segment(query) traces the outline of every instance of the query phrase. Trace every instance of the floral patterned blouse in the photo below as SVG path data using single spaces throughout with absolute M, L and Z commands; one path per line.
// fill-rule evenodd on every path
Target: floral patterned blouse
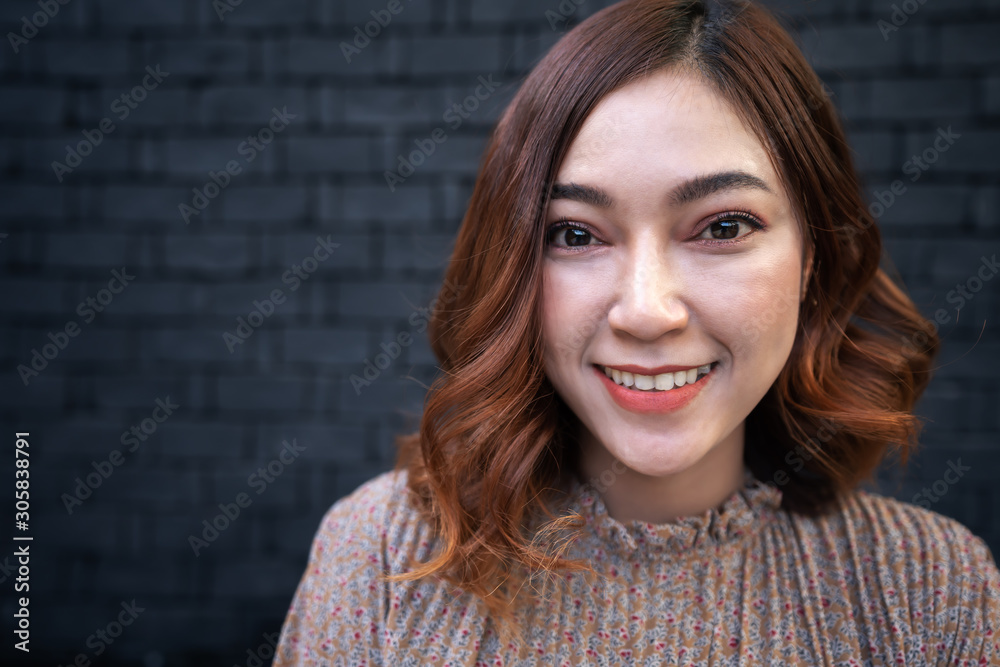
M 331 506 L 314 538 L 308 564 L 286 617 L 273 666 L 386 666 L 675 665 L 1000 665 L 1000 573 L 986 544 L 958 522 L 931 511 L 866 491 L 856 490 L 823 517 L 807 518 L 780 509 L 781 489 L 746 475 L 744 486 L 717 508 L 661 525 L 611 519 L 596 487 L 571 479 L 567 506 L 583 514 L 588 523 L 566 555 L 586 558 L 602 576 L 566 572 L 557 577 L 558 589 L 544 599 L 519 594 L 518 625 L 526 630 L 527 646 L 501 645 L 496 627 L 477 598 L 438 579 L 383 585 L 374 578 L 376 571 L 403 573 L 406 553 L 426 562 L 433 550 L 435 537 L 408 501 L 405 470 L 376 476 Z

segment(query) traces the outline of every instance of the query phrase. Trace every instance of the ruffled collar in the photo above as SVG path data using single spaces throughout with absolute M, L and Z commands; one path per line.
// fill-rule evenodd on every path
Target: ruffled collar
M 780 510 L 782 491 L 772 484 L 766 484 L 755 478 L 749 469 L 744 468 L 744 486 L 735 492 L 720 505 L 701 514 L 678 518 L 667 523 L 653 524 L 638 520 L 621 522 L 609 516 L 602 494 L 589 482 L 581 483 L 574 474 L 569 476 L 569 488 L 564 507 L 583 516 L 587 520 L 584 530 L 596 538 L 602 548 L 630 554 L 638 549 L 644 552 L 677 552 L 737 541 L 763 522 L 768 521 Z

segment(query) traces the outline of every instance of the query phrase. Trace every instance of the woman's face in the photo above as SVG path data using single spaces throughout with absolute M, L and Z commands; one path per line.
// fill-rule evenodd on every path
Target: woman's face
M 794 211 L 763 147 L 708 85 L 690 75 L 662 70 L 616 91 L 600 102 L 582 126 L 558 172 L 547 215 L 542 304 L 545 370 L 553 386 L 582 422 L 581 454 L 606 465 L 614 457 L 638 473 L 660 478 L 687 470 L 724 442 L 728 452 L 742 451 L 743 422 L 777 378 L 793 347 L 804 280 L 803 242 Z

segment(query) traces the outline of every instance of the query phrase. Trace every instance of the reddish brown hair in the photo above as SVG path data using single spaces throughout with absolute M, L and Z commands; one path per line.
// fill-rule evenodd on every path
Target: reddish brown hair
M 466 286 L 454 302 L 435 311 L 428 334 L 442 371 L 428 393 L 418 433 L 397 437 L 398 469 L 406 469 L 413 499 L 440 539 L 434 559 L 386 580 L 401 581 L 437 575 L 482 599 L 493 619 L 510 621 L 512 596 L 503 584 L 515 573 L 591 570 L 587 563 L 564 559 L 565 540 L 555 550 L 539 548 L 538 536 L 581 527 L 582 516 L 555 518 L 549 508 L 562 474 L 574 468 L 576 449 L 569 435 L 577 421 L 544 376 L 539 311 L 547 192 L 575 135 L 594 106 L 612 91 L 658 69 L 677 67 L 698 74 L 713 86 L 766 148 L 796 211 L 813 269 L 799 313 L 799 327 L 789 359 L 768 393 L 747 418 L 745 461 L 760 480 L 783 479 L 783 505 L 791 511 L 815 514 L 869 477 L 890 445 L 905 458 L 921 427 L 911 410 L 929 380 L 930 363 L 940 344 L 932 326 L 879 266 L 882 246 L 879 230 L 866 206 L 849 147 L 835 109 L 816 74 L 774 16 L 752 3 L 737 1 L 626 0 L 594 14 L 562 38 L 526 78 L 491 135 L 445 279 Z M 551 519 L 538 534 L 528 528 L 542 514 Z M 801 468 L 788 465 L 795 448 Z M 832 437 L 816 437 L 832 424 Z

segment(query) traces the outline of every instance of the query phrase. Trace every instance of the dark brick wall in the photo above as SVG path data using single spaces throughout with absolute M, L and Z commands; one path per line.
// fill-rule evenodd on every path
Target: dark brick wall
M 554 0 L 401 0 L 402 11 L 348 63 L 339 46 L 388 1 L 244 0 L 220 18 L 210 1 L 48 0 L 59 11 L 25 43 L 0 43 L 0 283 L 4 485 L 13 480 L 13 433 L 31 432 L 31 656 L 69 663 L 79 653 L 104 665 L 242 664 L 281 624 L 320 517 L 332 502 L 392 465 L 391 435 L 414 425 L 435 361 L 417 323 L 439 285 L 488 131 L 526 72 L 571 23 L 606 5 L 600 0 L 573 3 Z M 904 479 L 889 471 L 880 476 L 883 490 L 906 500 L 943 476 L 951 460 L 972 467 L 931 508 L 968 524 L 1000 554 L 999 339 L 1000 279 L 974 283 L 982 261 L 1000 251 L 1000 182 L 995 164 L 1000 142 L 1000 4 L 984 0 L 897 2 L 900 29 L 882 35 L 878 21 L 892 22 L 893 3 L 882 1 L 780 2 L 846 120 L 873 202 L 897 180 L 905 187 L 881 217 L 888 253 L 925 315 L 943 308 L 945 351 L 919 412 L 929 419 L 922 450 Z M 359 396 L 347 379 L 402 331 L 417 340 Z M 439 127 L 448 140 L 391 191 L 382 174 Z M 195 556 L 188 539 L 226 503 L 250 500 L 230 526 Z M 277 289 L 280 302 L 244 342 L 227 345 L 223 335 Z M 132 599 L 143 611 L 98 658 L 91 634 L 108 625 Z M 480 77 L 502 84 L 458 128 L 443 115 L 480 85 Z M 16 370 L 68 326 L 72 333 L 26 386 Z M 939 130 L 950 128 L 959 136 L 925 171 L 907 171 L 910 157 L 932 147 Z M 69 514 L 63 499 L 96 465 L 114 471 Z M 210 170 L 225 185 L 188 224 L 178 208 L 208 183 Z M 37 2 L 4 3 L 3 34 L 22 32 L 21 18 L 41 11 Z M 86 134 L 101 141 L 69 172 L 52 170 Z M 268 482 L 251 474 L 278 458 L 285 441 L 303 449 Z M 4 652 L 10 652 L 13 577 L 3 571 Z M 240 143 L 268 126 L 275 109 L 291 114 L 258 149 Z M 115 270 L 135 277 L 110 285 Z M 970 290 L 956 312 L 958 285 Z M 306 259 L 303 277 L 287 273 Z M 4 517 L 15 511 L 5 491 Z

